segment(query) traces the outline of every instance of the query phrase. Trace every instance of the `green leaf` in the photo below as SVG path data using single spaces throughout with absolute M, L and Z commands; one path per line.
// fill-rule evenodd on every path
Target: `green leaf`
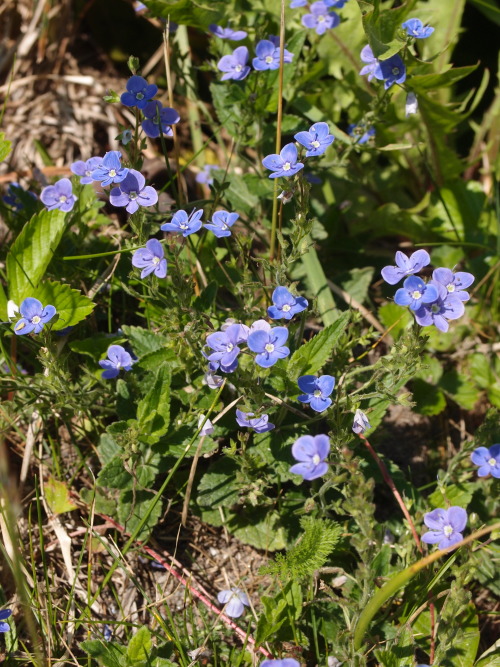
M 414 319 L 407 308 L 402 308 L 394 303 L 387 303 L 380 307 L 378 313 L 378 317 L 381 322 L 387 329 L 391 328 L 390 333 L 396 341 L 412 323 Z
M 196 3 L 191 0 L 144 0 L 144 4 L 156 15 L 172 21 L 182 25 L 186 25 L 202 29 L 207 32 L 209 24 L 218 22 L 223 15 L 226 3 L 221 0 L 198 0 Z
M 63 329 L 69 326 L 73 326 L 82 320 L 90 314 L 96 305 L 87 297 L 81 294 L 79 290 L 72 289 L 69 285 L 57 282 L 50 282 L 48 281 L 40 284 L 32 294 L 35 298 L 39 299 L 44 306 L 51 304 L 56 308 L 58 319 L 51 323 L 51 328 L 55 331 Z
M 152 647 L 151 633 L 147 627 L 143 626 L 131 639 L 127 648 L 127 657 L 131 664 L 143 661 L 148 661 L 151 653 Z
M 2 284 L 0 282 L 0 320 L 5 321 L 7 320 L 7 306 L 8 300 Z
M 80 643 L 80 647 L 93 658 L 97 661 L 98 665 L 101 665 L 105 667 L 124 667 L 121 658 L 124 654 L 125 650 L 122 646 L 109 642 L 105 642 L 95 639 L 97 640 L 87 640 Z
M 126 489 L 120 495 L 118 506 L 118 520 L 124 527 L 127 533 L 133 533 L 148 512 L 149 507 L 154 499 L 154 495 L 148 491 Z M 162 502 L 157 502 L 142 529 L 137 536 L 137 540 L 142 540 L 146 539 L 160 518 L 162 513 Z
M 122 330 L 129 340 L 135 354 L 140 359 L 142 356 L 154 351 L 160 350 L 166 346 L 168 342 L 168 338 L 156 332 L 150 331 L 141 327 L 123 325 Z
M 5 139 L 5 133 L 0 131 L 0 162 L 3 162 L 7 158 L 11 151 L 11 142 Z
M 338 340 L 345 330 L 350 319 L 350 312 L 346 311 L 334 323 L 328 326 L 306 343 L 299 347 L 292 356 L 288 365 L 287 372 L 289 378 L 295 380 L 300 376 L 306 374 L 315 374 L 320 370 L 329 358 L 333 351 Z
M 417 93 L 429 90 L 450 86 L 464 78 L 476 70 L 479 65 L 479 62 L 475 65 L 464 67 L 452 68 L 445 72 L 438 74 L 414 75 L 411 79 L 411 89 Z
M 421 379 L 417 378 L 413 381 L 412 390 L 413 399 L 416 401 L 415 411 L 424 415 L 436 415 L 441 413 L 446 407 L 446 399 L 442 391 L 441 391 L 435 386 Z
M 338 319 L 340 312 L 336 307 L 328 282 L 315 248 L 311 246 L 306 254 L 302 256 L 301 260 L 305 270 L 306 281 L 311 292 L 316 295 L 318 307 L 321 317 L 325 326 L 331 325 Z
M 465 409 L 470 410 L 474 408 L 481 395 L 476 386 L 469 378 L 453 369 L 442 376 L 437 385 L 459 405 Z
M 259 520 L 261 513 L 255 512 L 245 525 L 241 525 L 232 530 L 229 525 L 229 532 L 242 542 L 265 551 L 277 551 L 285 548 L 287 543 L 285 530 L 282 525 L 281 517 L 278 512 L 269 512 Z
M 144 398 L 139 402 L 137 410 L 137 419 L 142 430 L 146 428 L 149 435 L 160 437 L 167 432 L 170 420 L 170 394 L 171 372 L 169 367 L 165 364 L 159 368 L 153 385 Z
M 10 298 L 19 305 L 25 297 L 32 296 L 35 290 L 42 279 L 60 241 L 65 228 L 65 214 L 59 210 L 49 211 L 45 210 L 33 216 L 31 220 L 26 223 L 7 255 L 6 264 Z
M 60 514 L 78 509 L 77 507 L 70 499 L 68 488 L 66 484 L 51 477 L 47 482 L 44 489 L 46 501 L 51 511 L 55 514 Z
M 470 603 L 465 610 L 456 620 L 457 625 L 460 629 L 453 641 L 452 646 L 447 649 L 446 654 L 446 658 L 453 667 L 473 667 L 479 645 L 480 635 L 478 625 L 478 617 L 474 605 Z
M 471 500 L 475 489 L 475 483 L 466 482 L 466 483 L 455 484 L 446 487 L 444 493 L 439 489 L 433 492 L 427 499 L 429 505 L 433 508 L 442 508 L 455 505 L 465 508 L 467 507 Z

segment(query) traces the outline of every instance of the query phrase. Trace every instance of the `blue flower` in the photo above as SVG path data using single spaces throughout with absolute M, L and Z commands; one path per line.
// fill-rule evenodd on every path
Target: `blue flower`
M 237 357 L 241 351 L 239 345 L 247 340 L 249 330 L 248 326 L 237 323 L 233 323 L 226 327 L 224 331 L 216 332 L 207 336 L 206 345 L 215 352 L 205 356 L 211 362 L 210 371 L 216 371 L 219 366 L 222 371 L 226 373 L 232 372 L 237 368 L 238 364 Z
M 355 137 L 359 137 L 355 143 L 360 145 L 368 142 L 371 137 L 375 136 L 375 129 L 373 126 L 366 129 L 366 126 L 363 124 L 350 124 L 348 128 L 348 132 L 350 136 Z
M 203 166 L 203 170 L 197 174 L 195 178 L 196 182 L 201 184 L 210 185 L 213 183 L 213 178 L 210 171 L 219 169 L 219 166 L 214 164 L 208 164 Z
M 356 410 L 353 422 L 352 429 L 354 433 L 361 434 L 365 432 L 366 430 L 371 428 L 371 425 L 365 413 L 359 409 Z
M 290 472 L 300 475 L 307 481 L 311 481 L 324 475 L 328 469 L 328 465 L 325 461 L 330 451 L 330 441 L 327 435 L 322 435 L 313 436 L 307 435 L 301 437 L 296 440 L 292 447 L 292 456 L 299 462 L 290 468 Z
M 105 155 L 101 162 L 93 171 L 91 175 L 92 179 L 96 181 L 100 181 L 103 187 L 107 186 L 113 183 L 119 183 L 123 181 L 129 172 L 129 168 L 122 167 L 121 162 L 122 157 L 120 151 L 108 151 Z
M 0 611 L 0 633 L 4 633 L 10 631 L 10 627 L 9 624 L 4 622 L 4 621 L 12 615 L 12 610 L 8 609 L 7 609 Z
M 53 318 L 56 313 L 56 308 L 52 305 L 48 305 L 44 307 L 38 299 L 31 297 L 24 299 L 19 308 L 22 318 L 15 324 L 14 331 L 16 335 L 21 335 L 33 333 L 36 334 L 40 333 L 45 325 Z
M 384 280 L 391 285 L 397 284 L 403 277 L 417 273 L 430 263 L 430 257 L 427 251 L 422 249 L 416 251 L 409 257 L 400 251 L 397 251 L 395 257 L 396 266 L 387 266 L 382 269 L 381 274 Z
M 227 615 L 233 618 L 238 618 L 244 613 L 244 606 L 249 606 L 250 604 L 247 595 L 240 589 L 236 587 L 233 587 L 229 590 L 224 590 L 219 592 L 217 595 L 218 602 L 226 605 L 224 610 Z
M 413 18 L 406 21 L 402 24 L 402 28 L 406 30 L 408 35 L 415 38 L 420 39 L 424 39 L 430 36 L 434 32 L 434 28 L 429 26 L 424 26 L 421 20 L 416 18 Z
M 172 136 L 173 132 L 170 126 L 179 122 L 180 118 L 179 114 L 175 109 L 168 107 L 163 107 L 161 102 L 154 100 L 149 102 L 143 109 L 143 114 L 146 119 L 142 121 L 141 125 L 146 135 L 151 138 L 156 138 L 160 136 L 160 127 L 163 134 L 167 136 Z
M 111 189 L 109 200 L 112 205 L 118 207 L 126 207 L 127 212 L 132 214 L 136 212 L 140 206 L 151 206 L 157 203 L 158 199 L 158 195 L 155 189 L 151 186 L 146 186 L 144 176 L 139 172 L 133 169 L 129 169 L 127 175 L 117 188 Z
M 467 512 L 462 508 L 457 506 L 453 506 L 447 509 L 438 508 L 424 515 L 424 523 L 431 530 L 422 535 L 422 542 L 429 544 L 438 544 L 438 549 L 447 549 L 452 547 L 463 539 L 462 532 L 466 525 L 467 521 Z
M 384 81 L 384 86 L 387 90 L 395 83 L 403 83 L 406 79 L 406 70 L 403 62 L 399 55 L 395 55 L 386 60 L 380 61 L 375 57 L 370 46 L 366 45 L 361 52 L 361 60 L 367 64 L 359 71 L 360 75 L 368 74 L 368 80 L 371 81 L 374 77 Z
M 308 301 L 304 297 L 292 295 L 286 287 L 280 286 L 274 290 L 272 297 L 273 305 L 267 308 L 268 317 L 272 319 L 285 319 L 290 320 L 297 314 L 305 310 L 308 306 Z
M 167 271 L 167 261 L 164 257 L 164 250 L 160 242 L 156 239 L 151 239 L 146 242 L 146 247 L 138 249 L 132 256 L 132 264 L 134 267 L 141 268 L 141 280 L 153 272 L 159 278 L 165 278 Z
M 230 229 L 239 217 L 239 214 L 235 213 L 230 213 L 226 211 L 218 211 L 213 214 L 211 222 L 205 224 L 205 227 L 214 233 L 217 238 L 231 236 L 231 229 Z
M 102 378 L 107 379 L 111 379 L 117 377 L 122 367 L 126 371 L 130 371 L 134 362 L 130 354 L 120 345 L 112 345 L 108 348 L 107 353 L 108 359 L 99 361 L 101 368 L 105 369 L 102 373 Z
M 431 283 L 425 284 L 422 279 L 415 276 L 410 276 L 403 282 L 403 288 L 398 289 L 394 297 L 395 303 L 402 306 L 409 306 L 411 310 L 416 311 L 424 304 L 429 304 L 434 302 L 438 299 L 439 295 L 438 289 Z
M 411 115 L 417 114 L 418 110 L 418 101 L 417 97 L 414 92 L 408 92 L 405 104 L 405 117 L 407 118 Z
M 256 352 L 255 362 L 263 368 L 267 368 L 273 365 L 280 359 L 287 357 L 290 353 L 289 347 L 283 346 L 288 337 L 288 329 L 284 327 L 272 327 L 267 323 L 262 321 L 253 324 L 248 337 L 248 346 L 251 351 Z
M 209 24 L 209 30 L 213 35 L 222 39 L 227 39 L 233 41 L 239 41 L 243 39 L 247 36 L 247 32 L 240 30 L 232 30 L 230 27 L 224 28 L 215 24 Z
M 40 195 L 40 199 L 49 211 L 58 209 L 64 212 L 69 212 L 73 207 L 77 199 L 77 197 L 73 194 L 71 181 L 67 178 L 62 178 L 53 185 L 47 186 L 43 189 Z
M 341 8 L 346 4 L 347 0 L 323 0 L 327 7 Z
M 297 8 L 305 6 L 307 6 L 308 2 L 308 0 L 291 0 L 290 4 L 290 8 Z
M 470 294 L 463 289 L 470 286 L 474 282 L 475 278 L 473 275 L 467 272 L 459 272 L 453 273 L 450 269 L 441 267 L 434 270 L 432 276 L 433 281 L 444 286 L 449 294 L 453 294 L 461 300 L 466 301 L 470 299 Z
M 71 164 L 70 167 L 72 173 L 80 177 L 80 184 L 91 184 L 95 180 L 92 176 L 93 172 L 101 165 L 103 158 L 99 157 L 92 157 L 85 161 L 79 160 Z
M 471 454 L 471 460 L 474 464 L 480 466 L 477 472 L 478 476 L 483 477 L 490 474 L 495 478 L 500 479 L 500 444 L 493 444 L 490 448 L 482 447 L 476 448 Z
M 448 293 L 445 287 L 437 282 L 431 281 L 427 286 L 427 288 L 434 286 L 437 290 L 438 294 L 438 298 L 433 302 L 429 304 L 422 304 L 414 313 L 417 323 L 422 326 L 428 326 L 433 325 L 443 332 L 447 332 L 449 327 L 448 320 L 452 320 L 457 319 L 463 315 L 464 311 L 464 305 L 462 300 L 457 295 Z
M 324 153 L 326 149 L 334 140 L 334 136 L 330 134 L 328 124 L 324 122 L 319 122 L 312 125 L 308 131 L 302 131 L 294 135 L 295 140 L 306 148 L 306 157 L 318 156 Z
M 130 107 L 136 107 L 143 110 L 147 104 L 154 96 L 158 92 L 158 87 L 154 84 L 148 84 L 146 80 L 140 76 L 134 75 L 128 79 L 126 86 L 127 92 L 123 93 L 120 98 L 123 105 Z
M 255 418 L 253 412 L 245 413 L 238 409 L 236 411 L 236 420 L 239 426 L 253 429 L 256 433 L 261 433 L 269 431 L 275 428 L 275 425 L 269 422 L 269 416 L 266 414 L 262 414 Z
M 179 209 L 174 215 L 169 223 L 165 223 L 161 226 L 161 230 L 169 232 L 174 232 L 181 233 L 185 237 L 198 231 L 202 226 L 201 219 L 203 215 L 203 209 L 193 209 L 189 215 L 189 217 L 185 210 Z
M 326 3 L 321 0 L 319 0 L 311 5 L 309 14 L 305 14 L 302 18 L 302 24 L 307 28 L 314 29 L 318 35 L 325 34 L 326 30 L 336 27 L 340 22 L 340 17 L 335 12 L 329 11 L 329 8 Z
M 252 62 L 254 69 L 259 71 L 279 69 L 280 63 L 280 50 L 279 45 L 275 44 L 275 40 L 268 39 L 268 40 L 265 39 L 258 42 L 255 49 L 256 55 Z M 292 62 L 293 54 L 285 49 L 284 52 L 284 63 Z
M 230 79 L 237 80 L 244 80 L 249 73 L 251 69 L 247 64 L 248 58 L 248 49 L 244 45 L 235 49 L 232 54 L 223 56 L 219 61 L 217 65 L 218 69 L 224 73 L 221 80 L 226 80 Z
M 304 167 L 303 163 L 297 161 L 298 157 L 297 149 L 294 143 L 289 143 L 283 147 L 279 154 L 271 154 L 265 157 L 262 161 L 264 167 L 274 172 L 268 176 L 270 178 L 285 177 L 291 177 Z
M 8 185 L 7 194 L 2 197 L 3 201 L 6 205 L 10 206 L 17 211 L 24 209 L 24 204 L 20 196 L 21 194 L 29 196 L 32 199 L 36 201 L 37 199 L 36 195 L 30 191 L 25 191 L 21 185 L 17 182 L 13 182 Z
M 265 660 L 261 662 L 259 667 L 301 667 L 298 661 L 292 658 L 286 658 L 284 659 L 275 659 Z
M 335 385 L 335 377 L 327 375 L 319 377 L 312 375 L 305 375 L 298 378 L 298 386 L 304 394 L 298 396 L 298 400 L 303 403 L 309 403 L 311 408 L 317 412 L 321 412 L 327 409 L 332 403 L 332 399 L 329 397 L 333 390 Z

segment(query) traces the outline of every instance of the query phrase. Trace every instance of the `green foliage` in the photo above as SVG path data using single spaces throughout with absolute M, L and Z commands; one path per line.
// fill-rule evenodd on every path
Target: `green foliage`
M 5 133 L 0 131 L 0 162 L 3 162 L 9 155 L 11 151 L 11 141 L 5 139 Z
M 329 556 L 337 544 L 342 533 L 341 527 L 333 522 L 321 519 L 315 519 L 311 517 L 302 517 L 300 524 L 304 532 L 296 545 L 287 551 L 285 555 L 278 554 L 274 562 L 262 568 L 262 572 L 275 576 L 283 582 L 289 579 L 296 580 L 312 576 L 314 572 L 324 566 Z
M 70 326 L 74 326 L 84 319 L 93 311 L 95 304 L 87 297 L 81 294 L 80 290 L 72 289 L 69 285 L 54 281 L 41 282 L 31 295 L 40 300 L 43 306 L 50 304 L 55 307 L 58 317 L 51 325 L 54 331 L 58 331 Z

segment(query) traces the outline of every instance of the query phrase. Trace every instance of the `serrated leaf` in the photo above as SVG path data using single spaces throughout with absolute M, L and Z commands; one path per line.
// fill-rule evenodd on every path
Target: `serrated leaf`
M 60 514 L 78 509 L 77 507 L 70 499 L 68 486 L 63 482 L 50 477 L 45 486 L 45 499 L 51 511 L 55 514 Z
M 135 355 L 140 359 L 144 355 L 162 348 L 168 343 L 168 339 L 164 336 L 156 332 L 150 331 L 141 327 L 125 325 L 123 325 L 122 330 L 129 340 Z
M 314 374 L 318 372 L 327 361 L 340 337 L 345 330 L 350 319 L 350 312 L 346 311 L 335 322 L 324 329 L 309 341 L 298 348 L 292 356 L 288 365 L 287 372 L 289 378 L 295 380 L 300 376 L 306 374 Z
M 80 647 L 100 664 L 106 667 L 124 667 L 121 658 L 126 650 L 121 646 L 110 642 L 106 642 L 99 640 L 87 640 L 80 643 Z
M 7 158 L 10 153 L 11 149 L 11 143 L 10 141 L 5 139 L 5 133 L 1 132 L 0 133 L 0 162 L 4 161 Z
M 127 657 L 131 664 L 142 661 L 148 661 L 152 648 L 151 634 L 148 628 L 144 626 L 138 630 L 138 631 L 131 639 L 127 648 Z
M 203 0 L 193 3 L 192 0 L 144 0 L 144 4 L 156 15 L 166 19 L 170 17 L 170 20 L 179 24 L 200 28 L 206 32 L 210 23 L 218 23 L 224 12 L 226 3 L 221 0 Z
M 448 506 L 459 506 L 465 508 L 470 502 L 475 489 L 474 483 L 467 482 L 464 483 L 447 486 L 443 494 L 440 489 L 436 489 L 427 499 L 429 506 L 433 508 L 444 508 Z
M 441 413 L 446 407 L 446 399 L 442 391 L 441 391 L 435 386 L 419 378 L 415 378 L 413 382 L 412 389 L 413 398 L 416 403 L 415 410 L 418 413 L 425 415 L 436 415 Z
M 19 304 L 28 296 L 34 296 L 34 292 L 42 279 L 60 241 L 65 228 L 65 213 L 58 210 L 50 211 L 45 210 L 33 216 L 25 225 L 8 253 L 6 261 L 7 277 L 10 298 Z
M 149 435 L 160 437 L 167 432 L 170 420 L 170 389 L 171 375 L 170 368 L 165 364 L 159 368 L 153 385 L 146 395 L 139 403 L 137 409 L 137 419 L 142 428 L 146 427 Z
M 407 308 L 403 308 L 394 303 L 387 303 L 380 307 L 378 314 L 379 319 L 384 326 L 388 329 L 390 328 L 390 332 L 396 341 L 412 323 L 414 319 Z
M 78 290 L 71 288 L 69 285 L 53 281 L 48 281 L 40 284 L 32 294 L 35 298 L 39 299 L 44 306 L 50 304 L 55 306 L 58 317 L 50 327 L 55 331 L 63 329 L 69 326 L 73 326 L 87 317 L 94 310 L 95 305 L 89 298 L 85 296 Z
M 148 491 L 126 490 L 120 494 L 118 505 L 118 519 L 128 533 L 133 533 L 147 513 L 150 505 L 154 499 L 154 495 Z M 162 502 L 157 502 L 143 527 L 137 536 L 137 540 L 145 540 L 160 518 L 162 513 Z

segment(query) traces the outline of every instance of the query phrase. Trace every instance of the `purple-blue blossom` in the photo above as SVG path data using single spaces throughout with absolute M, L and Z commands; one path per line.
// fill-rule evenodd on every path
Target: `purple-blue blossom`
M 205 228 L 213 232 L 217 238 L 226 237 L 231 235 L 231 228 L 238 219 L 240 214 L 234 213 L 230 213 L 226 211 L 218 211 L 213 214 L 212 219 L 209 223 L 205 223 Z
M 246 38 L 247 32 L 240 30 L 233 30 L 228 27 L 224 28 L 215 24 L 209 24 L 209 30 L 213 35 L 222 39 L 227 39 L 233 41 L 240 41 Z
M 265 157 L 262 161 L 264 167 L 274 172 L 268 178 L 289 177 L 295 175 L 298 171 L 304 167 L 303 163 L 298 162 L 298 156 L 297 149 L 294 143 L 289 143 L 284 146 L 280 152 L 280 154 L 271 154 Z
M 295 140 L 300 144 L 306 148 L 306 157 L 317 156 L 321 155 L 325 152 L 327 147 L 334 141 L 334 136 L 330 134 L 328 124 L 324 122 L 318 122 L 311 126 L 308 131 L 301 131 L 294 135 Z
M 238 409 L 236 411 L 236 421 L 240 427 L 253 429 L 256 433 L 261 433 L 269 431 L 275 428 L 275 425 L 269 422 L 269 416 L 266 414 L 261 414 L 256 417 L 253 412 L 245 413 Z
M 353 432 L 357 434 L 363 434 L 366 430 L 371 428 L 371 425 L 365 413 L 361 409 L 356 409 L 352 427 Z
M 72 190 L 72 185 L 70 179 L 66 178 L 62 178 L 53 185 L 46 186 L 42 191 L 39 198 L 49 211 L 58 209 L 64 212 L 69 212 L 73 207 L 77 199 Z
M 329 10 L 329 8 L 323 0 L 319 0 L 310 5 L 310 13 L 306 14 L 302 17 L 302 24 L 307 28 L 314 29 L 318 35 L 322 35 L 329 29 L 336 27 L 340 22 L 340 17 L 334 12 Z
M 416 311 L 424 304 L 429 304 L 434 302 L 438 299 L 439 295 L 437 287 L 431 283 L 426 284 L 421 278 L 412 275 L 405 280 L 402 287 L 396 291 L 394 298 L 395 303 L 402 306 L 409 306 L 411 310 Z
M 131 76 L 126 83 L 126 88 L 127 92 L 123 93 L 120 98 L 123 105 L 130 107 L 136 107 L 139 109 L 144 109 L 148 102 L 155 96 L 159 88 L 154 84 L 148 84 L 146 80 L 143 77 L 136 75 Z
M 10 625 L 7 623 L 5 623 L 5 620 L 9 618 L 12 614 L 12 610 L 8 609 L 5 609 L 0 611 L 0 633 L 4 633 L 10 631 Z
M 355 143 L 359 145 L 365 144 L 369 141 L 371 137 L 374 137 L 376 132 L 373 126 L 367 128 L 364 124 L 350 124 L 348 128 L 348 134 L 353 137 L 357 139 Z
M 380 61 L 375 57 L 370 46 L 366 45 L 361 52 L 361 60 L 367 64 L 359 71 L 360 75 L 368 74 L 368 80 L 371 81 L 374 77 L 379 80 L 383 80 L 385 89 L 389 88 L 395 83 L 403 83 L 406 79 L 406 69 L 401 57 L 397 54 L 386 60 Z
M 414 312 L 415 319 L 419 325 L 424 326 L 434 325 L 438 329 L 443 332 L 447 332 L 449 327 L 448 320 L 452 320 L 457 319 L 463 315 L 464 311 L 464 306 L 463 302 L 457 295 L 448 293 L 445 287 L 438 283 L 431 281 L 426 287 L 434 285 L 438 293 L 438 298 L 433 302 L 429 304 L 424 304 Z
M 151 186 L 145 186 L 145 177 L 139 172 L 133 169 L 129 169 L 128 174 L 118 187 L 111 189 L 109 201 L 113 206 L 120 207 L 126 207 L 127 212 L 132 214 L 136 212 L 140 206 L 152 206 L 158 202 L 158 195 L 155 189 Z
M 129 172 L 129 169 L 121 165 L 121 160 L 122 156 L 120 151 L 108 151 L 100 162 L 92 172 L 91 178 L 96 181 L 100 181 L 103 187 L 110 185 L 113 183 L 121 183 L 126 177 Z
M 162 231 L 181 233 L 185 238 L 191 234 L 195 233 L 201 229 L 202 225 L 201 219 L 203 215 L 203 209 L 193 209 L 189 215 L 184 209 L 179 209 L 168 223 L 164 223 L 161 227 Z
M 29 196 L 33 200 L 37 201 L 37 196 L 33 192 L 24 190 L 24 189 L 19 183 L 15 182 L 11 182 L 8 187 L 7 194 L 3 196 L 3 202 L 7 205 L 13 208 L 17 211 L 24 209 L 24 204 L 22 200 L 22 196 Z
M 427 266 L 430 262 L 430 257 L 426 250 L 418 250 L 408 257 L 400 251 L 397 251 L 395 256 L 396 266 L 387 266 L 382 269 L 381 274 L 384 280 L 391 285 L 397 284 L 403 277 L 420 272 L 423 267 Z
M 306 435 L 298 438 L 292 446 L 292 455 L 299 462 L 290 467 L 290 472 L 300 475 L 307 481 L 311 481 L 324 475 L 328 469 L 328 465 L 325 461 L 328 456 L 330 449 L 330 441 L 327 435 L 322 434 L 314 436 Z
M 471 454 L 471 460 L 475 465 L 479 466 L 477 473 L 480 478 L 490 474 L 495 478 L 500 479 L 500 444 L 495 444 L 488 448 L 482 447 L 476 448 Z
M 101 375 L 103 379 L 111 379 L 117 377 L 122 368 L 126 371 L 130 371 L 134 362 L 129 352 L 127 352 L 121 345 L 111 345 L 107 351 L 107 359 L 99 361 L 99 365 L 104 369 Z
M 249 54 L 247 47 L 242 46 L 235 49 L 232 54 L 223 56 L 219 61 L 217 65 L 218 69 L 224 73 L 220 80 L 226 80 L 230 79 L 237 80 L 244 80 L 249 73 L 251 69 L 247 64 Z
M 417 18 L 409 19 L 402 24 L 402 28 L 407 32 L 408 36 L 418 39 L 423 39 L 427 38 L 434 32 L 434 28 L 429 26 L 425 26 L 421 20 Z
M 462 301 L 467 301 L 470 297 L 469 293 L 464 290 L 474 282 L 475 278 L 473 275 L 467 272 L 458 272 L 454 273 L 450 269 L 441 267 L 434 270 L 432 276 L 433 281 L 444 286 L 449 294 L 453 294 Z
M 292 295 L 288 289 L 283 286 L 278 286 L 273 292 L 272 297 L 273 305 L 267 308 L 268 317 L 272 319 L 283 319 L 290 320 L 297 314 L 305 310 L 308 306 L 308 302 L 305 297 Z
M 93 172 L 101 165 L 102 157 L 94 156 L 85 161 L 80 160 L 76 161 L 70 165 L 71 172 L 80 177 L 80 184 L 90 184 L 95 180 L 92 176 Z
M 23 300 L 18 310 L 23 317 L 14 325 L 14 331 L 16 335 L 21 335 L 33 333 L 36 334 L 40 333 L 45 325 L 53 318 L 56 313 L 56 308 L 52 305 L 43 306 L 39 300 L 33 297 L 28 297 Z
M 422 542 L 429 544 L 438 544 L 438 549 L 446 549 L 451 548 L 463 539 L 462 532 L 467 524 L 467 512 L 462 508 L 458 506 L 453 506 L 447 509 L 438 508 L 424 515 L 424 523 L 430 530 L 422 535 Z
M 175 109 L 168 107 L 163 107 L 162 103 L 156 100 L 152 100 L 143 108 L 143 114 L 145 118 L 142 122 L 141 125 L 146 135 L 151 138 L 156 138 L 160 136 L 160 127 L 162 133 L 167 136 L 172 136 L 173 132 L 170 126 L 179 122 L 180 118 L 179 114 Z
M 332 399 L 329 397 L 333 391 L 335 384 L 335 379 L 333 376 L 325 375 L 318 377 L 311 375 L 305 375 L 298 378 L 297 382 L 300 390 L 305 393 L 298 396 L 298 400 L 303 403 L 309 403 L 311 408 L 317 412 L 321 412 L 327 409 L 332 403 Z
M 211 174 L 212 171 L 219 169 L 219 166 L 214 164 L 208 164 L 203 166 L 203 170 L 197 174 L 195 178 L 196 182 L 201 184 L 210 185 L 213 183 L 213 178 Z
M 280 58 L 279 37 L 276 45 L 276 40 L 266 39 L 259 41 L 255 48 L 256 56 L 252 62 L 254 69 L 258 71 L 271 70 L 279 69 L 280 63 Z M 293 58 L 293 54 L 285 49 L 284 50 L 284 63 L 290 63 Z
M 261 662 L 259 667 L 301 667 L 298 661 L 292 658 L 286 658 L 284 659 L 267 659 Z
M 138 249 L 132 256 L 132 266 L 142 269 L 141 274 L 141 280 L 153 272 L 159 278 L 165 278 L 167 273 L 167 261 L 164 257 L 164 250 L 162 245 L 158 240 L 153 238 L 146 242 L 146 247 Z
M 228 617 L 237 618 L 243 614 L 245 606 L 249 606 L 250 604 L 247 595 L 239 588 L 233 587 L 229 590 L 225 590 L 221 591 L 217 594 L 217 598 L 220 603 L 225 605 L 224 610 Z
M 288 338 L 288 329 L 284 327 L 272 327 L 267 323 L 259 320 L 258 327 L 250 331 L 247 342 L 248 346 L 251 351 L 256 353 L 255 362 L 263 368 L 267 368 L 275 364 L 277 361 L 286 357 L 290 354 L 289 348 L 284 345 Z M 254 323 L 253 327 L 258 323 Z
M 248 326 L 237 323 L 233 323 L 226 327 L 224 331 L 220 331 L 209 335 L 206 340 L 206 344 L 213 352 L 204 356 L 211 362 L 210 370 L 215 371 L 219 367 L 223 372 L 228 373 L 232 372 L 237 368 L 238 364 L 237 357 L 241 351 L 239 345 L 247 340 L 249 330 Z
M 297 8 L 305 6 L 307 6 L 308 2 L 308 0 L 291 0 L 290 4 L 290 8 Z
M 215 429 L 211 421 L 204 414 L 200 414 L 198 420 L 198 424 L 197 426 L 200 431 L 199 436 L 209 436 L 213 434 Z

